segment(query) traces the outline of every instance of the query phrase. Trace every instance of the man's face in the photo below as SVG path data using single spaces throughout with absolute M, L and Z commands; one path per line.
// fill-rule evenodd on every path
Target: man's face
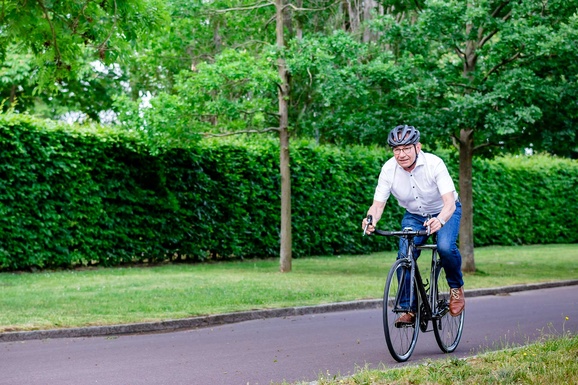
M 415 162 L 417 155 L 421 149 L 421 143 L 414 145 L 410 145 L 398 146 L 393 148 L 393 153 L 396 160 L 399 165 L 404 168 L 409 168 Z

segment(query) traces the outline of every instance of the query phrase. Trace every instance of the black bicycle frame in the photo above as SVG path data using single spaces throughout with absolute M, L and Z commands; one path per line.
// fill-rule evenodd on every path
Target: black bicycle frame
M 423 321 L 435 320 L 440 318 L 444 315 L 437 312 L 435 315 L 432 308 L 432 303 L 435 307 L 435 300 L 436 302 L 434 285 L 436 285 L 437 274 L 437 269 L 440 268 L 438 259 L 432 259 L 431 264 L 430 283 L 430 293 L 428 294 L 424 285 L 420 270 L 417 262 L 414 256 L 415 249 L 426 249 L 434 251 L 436 249 L 436 245 L 429 245 L 416 246 L 414 242 L 414 236 L 405 235 L 408 242 L 408 252 L 406 257 L 403 257 L 411 264 L 409 280 L 410 284 L 409 303 L 411 304 L 416 293 L 414 293 L 414 285 L 411 284 L 415 278 L 418 294 L 422 300 L 421 307 L 422 305 L 421 313 L 423 317 Z M 396 308 L 398 308 L 398 303 L 396 303 Z M 399 301 L 398 297 L 395 301 Z

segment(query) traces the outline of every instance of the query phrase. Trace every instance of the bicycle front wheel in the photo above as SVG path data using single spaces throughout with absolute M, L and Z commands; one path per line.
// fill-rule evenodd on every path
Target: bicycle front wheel
M 460 341 L 462 335 L 465 313 L 465 309 L 458 317 L 453 317 L 449 312 L 449 298 L 450 288 L 447 282 L 445 272 L 438 260 L 436 267 L 436 299 L 435 319 L 433 323 L 434 327 L 434 333 L 437 344 L 443 352 L 448 353 L 454 352 Z
M 385 337 L 388 349 L 394 359 L 399 362 L 403 362 L 409 359 L 415 348 L 417 342 L 419 331 L 419 323 L 420 315 L 418 309 L 420 309 L 415 279 L 410 283 L 410 278 L 411 264 L 405 260 L 397 260 L 392 267 L 388 275 L 384 291 L 383 306 L 383 322 Z M 415 320 L 412 324 L 407 323 L 401 324 L 396 322 L 401 315 L 412 310 L 415 314 Z M 413 285 L 413 296 L 416 304 L 414 309 L 410 304 L 410 289 Z

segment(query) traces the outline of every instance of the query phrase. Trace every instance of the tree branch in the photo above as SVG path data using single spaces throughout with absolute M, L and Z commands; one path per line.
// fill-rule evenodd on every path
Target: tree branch
M 284 11 L 285 9 L 286 8 L 291 8 L 295 11 L 321 11 L 326 10 L 337 4 L 341 2 L 341 0 L 338 0 L 325 7 L 321 8 L 303 8 L 297 7 L 292 4 L 286 4 L 283 8 Z
M 272 6 L 276 5 L 275 4 L 271 2 L 266 2 L 268 3 L 257 4 L 253 6 L 248 7 L 244 7 L 230 8 L 219 10 L 215 10 L 216 13 L 225 13 L 233 11 L 245 11 L 259 9 L 265 7 Z
M 507 21 L 509 18 L 510 20 L 511 14 L 512 16 L 512 11 L 508 12 L 502 19 L 503 21 Z
M 492 68 L 484 78 L 483 81 L 484 82 L 488 79 L 491 74 L 495 72 L 501 67 L 519 58 L 523 54 L 520 52 L 518 52 L 510 58 L 502 61 L 501 63 Z
M 486 36 L 480 40 L 479 45 L 480 48 L 484 46 L 484 44 L 492 38 L 498 31 L 499 30 L 494 30 Z
M 84 13 L 84 12 L 88 6 L 91 0 L 87 0 L 78 15 L 73 21 L 71 26 L 71 30 L 73 34 L 76 34 L 76 32 L 80 18 L 81 15 L 85 16 Z
M 456 51 L 459 57 L 460 56 L 461 58 L 465 58 L 465 53 L 461 50 L 457 44 L 454 47 L 454 48 Z
M 223 9 L 219 10 L 215 10 L 216 13 L 224 13 L 234 11 L 248 11 L 276 5 L 272 2 L 268 2 L 266 3 L 262 3 L 247 7 L 240 7 Z M 325 7 L 321 8 L 303 8 L 297 7 L 292 4 L 286 4 L 283 9 L 290 7 L 295 11 L 322 11 L 330 8 L 336 4 L 340 3 L 341 0 L 338 0 Z
M 449 86 L 459 87 L 465 89 L 469 90 L 478 91 L 478 88 L 474 87 L 464 84 L 452 83 L 448 83 Z
M 455 135 L 451 135 L 451 137 L 452 143 L 455 148 L 459 150 L 460 149 L 460 145 L 459 138 Z
M 101 59 L 104 59 L 105 44 L 108 42 L 116 26 L 117 20 L 117 4 L 116 0 L 114 0 L 114 10 L 113 21 L 113 25 L 110 30 L 108 35 L 106 38 L 97 48 L 98 51 Z
M 266 111 L 262 109 L 258 109 L 254 110 L 240 110 L 239 112 L 246 115 L 253 115 L 257 113 L 262 113 L 266 115 L 271 116 L 278 118 L 279 118 L 279 114 Z
M 489 147 L 503 147 L 505 143 L 501 142 L 494 142 L 486 141 L 486 142 L 476 146 L 473 149 L 473 151 L 476 151 L 482 148 Z M 510 135 L 510 140 L 516 140 L 522 137 L 521 135 L 512 135 L 511 137 Z
M 497 143 L 487 142 L 482 144 L 481 144 L 474 147 L 472 150 L 474 152 L 482 148 L 492 146 L 499 146 L 501 145 Z
M 43 0 L 37 0 L 39 5 L 41 8 L 50 27 L 55 51 L 55 61 L 58 65 L 62 64 L 61 61 L 61 54 L 58 47 L 55 30 L 47 10 L 43 2 Z
M 511 2 L 508 0 L 500 3 L 492 13 L 491 15 L 492 17 L 496 17 L 503 8 Z
M 509 2 L 510 1 L 505 1 L 498 5 L 498 7 L 492 12 L 491 16 L 495 18 L 496 17 L 497 17 L 500 12 Z M 479 47 L 481 47 L 495 35 L 498 31 L 497 29 L 490 33 L 485 37 L 481 39 L 479 43 Z M 507 21 L 511 16 L 513 11 L 509 11 L 502 19 L 503 21 Z
M 414 0 L 415 5 L 419 12 L 422 12 L 423 10 L 418 1 L 419 0 Z
M 230 132 L 220 134 L 216 134 L 205 132 L 207 133 L 202 133 L 203 136 L 208 137 L 222 137 L 236 135 L 248 133 L 259 133 L 257 134 L 264 133 L 274 131 L 280 131 L 282 130 L 278 127 L 271 127 L 260 130 L 252 129 Z

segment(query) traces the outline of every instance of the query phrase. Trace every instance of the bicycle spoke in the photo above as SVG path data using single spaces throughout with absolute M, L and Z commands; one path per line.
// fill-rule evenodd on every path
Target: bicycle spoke
M 416 314 L 414 323 L 410 324 L 396 324 L 396 321 L 405 313 L 412 310 L 409 301 L 409 264 L 405 261 L 397 261 L 390 271 L 385 287 L 383 305 L 383 313 L 384 331 L 387 344 L 389 350 L 394 359 L 400 362 L 406 361 L 411 355 L 416 345 L 419 329 L 414 326 L 419 324 L 419 312 L 414 310 Z M 414 297 L 417 292 L 414 286 Z M 416 306 L 414 309 L 420 308 Z
M 449 312 L 449 293 L 450 289 L 446 279 L 445 272 L 441 267 L 438 272 L 437 281 L 436 279 L 438 293 L 437 302 L 437 313 L 440 317 L 434 323 L 434 332 L 437 343 L 441 350 L 447 353 L 453 352 L 457 347 L 462 335 L 465 311 L 455 318 Z

